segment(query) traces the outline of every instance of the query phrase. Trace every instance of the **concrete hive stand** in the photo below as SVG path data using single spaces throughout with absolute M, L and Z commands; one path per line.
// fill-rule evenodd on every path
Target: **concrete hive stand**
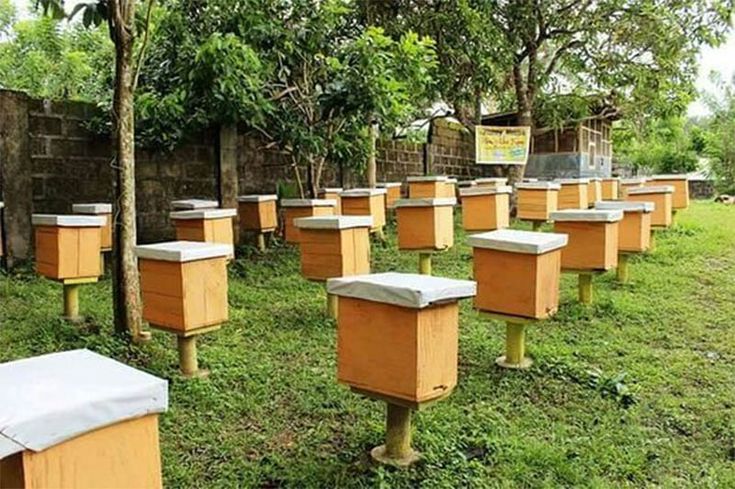
M 373 188 L 375 189 L 353 189 L 344 191 L 340 194 L 340 198 L 342 209 L 342 214 L 346 216 L 372 216 L 372 223 L 371 233 L 375 233 L 381 240 L 385 240 L 384 229 L 386 222 L 386 189 Z
M 589 180 L 587 193 L 588 195 L 588 208 L 594 207 L 595 202 L 602 201 L 602 179 L 597 177 L 590 177 Z
M 516 188 L 518 195 L 517 208 L 517 217 L 522 220 L 531 222 L 534 230 L 538 229 L 545 223 L 549 221 L 550 214 L 558 209 L 559 195 L 561 188 L 560 184 L 552 182 L 523 182 L 516 184 Z
M 310 280 L 323 281 L 332 278 L 370 274 L 370 246 L 369 233 L 373 219 L 369 216 L 324 216 L 294 219 L 294 224 L 300 231 L 300 250 L 301 272 L 304 277 Z M 327 293 L 327 312 L 330 317 L 336 319 L 338 307 L 337 297 Z
M 256 245 L 261 252 L 266 250 L 266 236 L 275 232 L 278 227 L 277 203 L 278 197 L 274 194 L 269 195 L 246 195 L 238 197 L 238 213 L 240 228 L 243 232 L 252 233 L 256 236 Z
M 400 250 L 419 251 L 419 273 L 431 276 L 431 262 L 433 253 L 451 248 L 454 241 L 454 226 L 453 209 L 456 204 L 456 198 L 423 198 L 421 199 L 406 199 L 398 200 L 395 204 L 398 227 L 398 246 Z
M 237 209 L 203 209 L 172 212 L 170 217 L 174 224 L 177 241 L 193 241 L 228 245 L 231 250 L 230 257 L 234 259 L 234 245 L 233 220 L 237 215 Z
M 510 224 L 510 197 L 513 189 L 509 186 L 499 187 L 476 187 L 459 190 L 462 201 L 462 219 L 464 231 L 488 231 L 507 228 Z
M 181 200 L 176 200 L 171 202 L 171 209 L 175 211 L 195 210 L 212 209 L 216 209 L 220 206 L 219 202 L 215 200 L 199 199 L 185 199 Z
M 392 209 L 396 201 L 402 199 L 402 186 L 401 182 L 383 182 L 375 184 L 377 188 L 384 189 L 386 190 L 385 202 L 386 212 L 390 209 Z
M 449 189 L 454 187 L 449 181 L 449 178 L 445 176 L 411 176 L 406 179 L 408 186 L 408 195 L 409 199 L 428 198 L 442 198 L 449 195 Z M 450 197 L 454 197 L 453 193 Z
M 79 289 L 83 284 L 96 283 L 101 273 L 100 264 L 102 229 L 107 221 L 104 217 L 80 215 L 54 215 L 36 214 L 31 217 L 35 232 L 35 248 L 36 270 L 41 276 L 63 283 L 64 305 L 64 317 L 71 321 L 79 321 Z
M 150 326 L 176 335 L 181 371 L 186 378 L 207 376 L 209 372 L 198 369 L 196 336 L 219 329 L 228 319 L 227 278 L 226 261 L 232 251 L 229 245 L 195 242 L 177 241 L 136 247 L 135 251 L 138 257 L 143 305 L 143 319 L 149 322 Z
M 101 230 L 101 249 L 100 260 L 101 274 L 104 274 L 105 268 L 105 253 L 112 251 L 113 243 L 113 234 L 112 230 L 113 224 L 112 205 L 108 203 L 83 203 L 72 205 L 72 214 L 99 216 L 105 218 L 106 222 L 104 226 Z
M 355 392 L 387 403 L 386 443 L 370 451 L 373 459 L 381 463 L 405 468 L 419 459 L 419 454 L 411 447 L 411 415 L 413 410 L 419 410 L 430 403 L 449 396 L 457 384 L 459 299 L 475 296 L 475 282 L 411 274 L 385 273 L 346 278 L 330 279 L 327 284 L 328 292 L 340 297 L 337 349 L 338 381 L 348 385 Z
M 596 208 L 600 210 L 620 210 L 625 213 L 619 227 L 617 280 L 626 284 L 629 280 L 629 259 L 631 255 L 645 253 L 650 249 L 651 237 L 651 214 L 655 207 L 653 203 L 647 202 L 600 201 L 596 203 Z
M 554 222 L 554 228 L 556 232 L 568 235 L 568 244 L 562 251 L 562 272 L 578 274 L 579 283 L 579 301 L 584 304 L 590 304 L 593 299 L 592 279 L 594 274 L 598 274 L 617 267 L 618 261 L 618 245 L 619 223 L 623 217 L 623 212 L 619 210 L 567 210 L 552 213 L 551 218 Z
M 158 415 L 168 409 L 168 387 L 166 381 L 86 350 L 75 350 L 0 364 L 0 392 L 4 393 L 0 408 L 0 488 L 92 488 L 111 487 L 162 488 L 161 462 L 158 429 Z
M 477 294 L 475 298 L 475 308 L 498 320 L 506 322 L 506 353 L 496 359 L 496 364 L 502 368 L 521 369 L 529 368 L 533 362 L 525 355 L 525 332 L 527 324 L 553 316 L 558 309 L 561 262 L 561 250 L 567 243 L 567 235 L 513 230 L 499 230 L 468 237 L 468 242 L 473 248 L 474 277 L 477 283 Z
M 655 207 L 652 214 L 651 224 L 654 229 L 665 229 L 671 226 L 673 221 L 673 209 L 672 202 L 674 191 L 674 187 L 670 186 L 649 186 L 638 188 L 632 188 L 627 191 L 626 200 L 634 202 L 652 202 Z
M 602 178 L 602 200 L 620 200 L 620 179 L 616 177 L 611 177 L 607 178 Z
M 557 210 L 565 210 L 570 209 L 574 210 L 581 209 L 587 209 L 589 206 L 588 190 L 589 184 L 589 179 L 584 178 L 578 179 L 558 179 L 554 181 L 562 186 L 560 187 Z
M 337 200 L 327 199 L 281 199 L 281 205 L 283 216 L 283 229 L 285 241 L 290 244 L 297 244 L 299 241 L 299 230 L 294 226 L 293 222 L 295 218 L 335 215 L 337 204 Z
M 323 188 L 318 191 L 318 198 L 326 200 L 333 200 L 336 202 L 336 206 L 335 215 L 342 215 L 341 206 L 340 194 L 345 190 L 340 187 L 331 187 L 329 188 Z

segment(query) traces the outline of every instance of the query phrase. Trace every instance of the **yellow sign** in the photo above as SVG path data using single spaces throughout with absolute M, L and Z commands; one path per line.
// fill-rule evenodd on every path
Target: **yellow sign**
M 528 159 L 530 144 L 530 127 L 526 126 L 514 127 L 476 126 L 476 164 L 525 165 Z

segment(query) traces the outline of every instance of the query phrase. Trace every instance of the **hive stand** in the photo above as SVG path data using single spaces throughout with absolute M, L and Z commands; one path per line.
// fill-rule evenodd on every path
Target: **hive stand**
M 241 231 L 255 234 L 257 247 L 262 253 L 266 248 L 266 236 L 275 232 L 278 226 L 277 203 L 277 195 L 273 194 L 269 195 L 247 195 L 238 197 L 238 212 Z
M 343 191 L 340 195 L 343 215 L 356 216 L 371 216 L 373 224 L 370 231 L 376 235 L 380 240 L 385 241 L 384 229 L 386 222 L 386 189 L 374 188 L 372 189 L 354 189 Z
M 477 294 L 475 298 L 475 308 L 495 319 L 506 323 L 506 354 L 495 359 L 499 367 L 514 369 L 527 369 L 533 363 L 525 354 L 525 331 L 528 324 L 545 319 L 555 314 L 558 308 L 561 261 L 561 250 L 567 243 L 567 236 L 562 234 L 532 232 L 513 230 L 500 230 L 469 236 L 468 242 L 473 248 L 474 277 L 477 283 Z
M 28 489 L 37 488 L 162 488 L 161 461 L 158 430 L 158 415 L 168 409 L 168 387 L 166 381 L 86 350 L 74 350 L 0 364 L 0 392 L 4 393 L 0 408 L 0 417 L 3 421 L 0 431 L 0 488 Z
M 228 319 L 227 282 L 226 261 L 232 250 L 228 245 L 197 242 L 177 241 L 135 247 L 140 273 L 143 304 L 143 319 L 150 323 L 151 328 L 176 334 L 181 372 L 187 378 L 208 376 L 209 372 L 198 368 L 196 336 L 219 329 Z
M 650 249 L 651 239 L 651 214 L 655 207 L 653 203 L 646 202 L 602 201 L 596 203 L 596 208 L 602 210 L 622 210 L 624 215 L 619 228 L 619 238 L 618 247 L 619 251 L 617 273 L 618 282 L 625 283 L 629 282 L 629 260 L 632 255 L 646 252 Z
M 216 209 L 220 206 L 219 202 L 215 200 L 199 199 L 185 199 L 181 200 L 176 200 L 171 202 L 171 209 L 175 211 L 196 210 L 212 209 Z
M 510 227 L 510 196 L 512 192 L 512 187 L 508 186 L 500 187 L 476 187 L 459 190 L 462 200 L 462 220 L 465 231 L 490 231 Z
M 640 177 L 635 177 L 633 178 L 621 179 L 619 182 L 619 191 L 620 193 L 619 198 L 625 200 L 627 196 L 628 190 L 634 188 L 639 188 L 644 186 L 646 182 L 646 178 Z
M 401 182 L 381 182 L 376 184 L 377 188 L 386 190 L 385 200 L 385 204 L 386 212 L 392 209 L 396 201 L 402 199 L 402 186 Z
M 615 177 L 602 178 L 602 200 L 608 201 L 613 200 L 620 200 L 620 178 Z
M 451 193 L 454 187 L 447 176 L 412 176 L 407 178 L 408 188 L 408 195 L 409 199 L 429 198 L 436 198 L 455 197 L 455 194 Z
M 234 258 L 233 218 L 237 216 L 237 209 L 203 209 L 195 210 L 171 212 L 170 216 L 176 231 L 176 240 L 181 241 L 193 241 L 228 245 L 231 251 L 230 258 Z
M 41 276 L 63 283 L 64 303 L 64 318 L 74 322 L 80 321 L 79 308 L 79 289 L 82 284 L 96 283 L 101 273 L 100 262 L 102 230 L 107 220 L 100 216 L 72 215 L 53 215 L 37 214 L 32 216 L 32 221 L 35 231 L 35 248 L 36 270 Z
M 558 179 L 554 181 L 561 186 L 559 193 L 557 210 L 562 210 L 573 209 L 571 210 L 583 209 L 587 209 L 589 200 L 588 195 L 589 179 L 585 178 L 572 178 L 570 179 Z
M 443 251 L 452 247 L 454 238 L 454 227 L 453 208 L 456 204 L 456 198 L 424 198 L 420 199 L 402 199 L 395 203 L 398 228 L 398 250 L 419 251 L 419 273 L 423 275 L 431 275 L 432 262 L 432 254 L 438 251 Z
M 344 190 L 344 189 L 340 187 L 331 187 L 329 188 L 323 188 L 318 191 L 318 198 L 324 200 L 333 200 L 336 202 L 335 215 L 342 215 L 340 195 Z
M 370 451 L 373 459 L 381 463 L 399 467 L 407 467 L 419 459 L 419 454 L 411 446 L 411 413 L 450 395 L 457 383 L 459 299 L 475 296 L 475 282 L 411 274 L 385 273 L 346 278 L 330 279 L 327 283 L 328 292 L 339 297 L 337 356 L 339 382 L 346 384 L 355 392 L 387 403 L 386 443 Z
M 112 251 L 113 242 L 112 231 L 113 218 L 112 213 L 112 205 L 108 203 L 86 203 L 82 204 L 72 204 L 72 214 L 100 216 L 105 218 L 106 222 L 104 226 L 101 230 L 101 243 L 100 266 L 101 274 L 104 275 L 105 271 L 105 253 Z
M 587 208 L 593 208 L 595 203 L 602 200 L 602 179 L 597 177 L 590 177 L 589 180 L 587 193 L 588 199 L 588 203 Z
M 294 224 L 300 231 L 300 254 L 302 275 L 309 280 L 322 281 L 333 278 L 370 274 L 370 248 L 369 233 L 373 219 L 369 216 L 326 216 L 321 217 L 299 218 L 294 220 Z M 332 319 L 337 319 L 338 302 L 337 297 L 327 293 L 327 313 Z
M 646 185 L 657 186 L 670 186 L 674 188 L 674 192 L 672 196 L 672 207 L 673 211 L 672 220 L 672 225 L 676 224 L 677 212 L 688 209 L 690 202 L 689 183 L 687 175 L 677 174 L 673 175 L 656 175 L 650 178 Z
M 673 214 L 672 199 L 674 191 L 674 187 L 670 186 L 649 186 L 651 187 L 631 188 L 627 192 L 626 200 L 634 202 L 652 202 L 655 207 L 652 214 L 651 220 L 651 224 L 654 229 L 662 230 L 670 227 L 673 221 Z
M 477 187 L 486 188 L 491 188 L 502 187 L 507 186 L 508 178 L 502 177 L 492 177 L 488 178 L 480 178 L 475 180 Z
M 598 210 L 569 210 L 552 213 L 551 218 L 554 222 L 554 228 L 556 232 L 568 235 L 568 244 L 562 251 L 562 271 L 566 273 L 573 273 L 578 275 L 579 301 L 584 304 L 590 304 L 593 299 L 592 281 L 594 275 L 616 268 L 618 264 L 618 245 L 619 223 L 623 217 L 623 212 L 619 210 Z
M 558 209 L 559 193 L 561 189 L 561 184 L 550 182 L 523 182 L 516 184 L 516 189 L 518 194 L 517 209 L 517 217 L 522 220 L 531 222 L 534 230 L 538 230 L 543 224 L 549 221 L 550 214 Z
M 337 201 L 330 199 L 281 199 L 281 205 L 283 216 L 283 229 L 285 241 L 290 244 L 297 244 L 299 241 L 299 230 L 294 226 L 293 222 L 296 218 L 334 215 L 337 207 Z
M 4 230 L 3 232 L 4 224 L 4 218 L 3 220 L 4 214 L 3 210 L 4 208 L 4 202 L 0 201 L 0 264 L 2 263 L 2 259 L 4 256 L 4 251 L 3 247 L 4 239 Z

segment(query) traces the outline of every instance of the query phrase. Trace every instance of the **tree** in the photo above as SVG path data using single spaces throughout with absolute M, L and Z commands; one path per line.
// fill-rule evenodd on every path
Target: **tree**
M 134 341 L 143 339 L 140 282 L 134 248 L 137 243 L 135 183 L 135 138 L 134 95 L 147 44 L 151 16 L 155 0 L 148 0 L 145 18 L 140 23 L 136 16 L 136 0 L 97 0 L 87 3 L 77 4 L 70 16 L 82 12 L 84 25 L 88 27 L 107 23 L 110 36 L 115 48 L 115 69 L 113 103 L 114 151 L 112 192 L 113 198 L 114 227 L 113 236 L 113 301 L 116 333 L 130 335 Z M 38 0 L 45 10 L 58 19 L 64 16 L 64 0 Z M 136 42 L 139 32 L 144 36 L 136 51 Z
M 629 121 L 622 121 L 621 125 L 613 132 L 616 151 L 616 158 L 637 171 L 665 174 L 678 173 L 689 173 L 697 170 L 698 162 L 698 154 L 694 136 L 695 128 L 688 123 L 684 117 L 671 117 L 667 118 L 650 118 L 643 130 L 637 128 Z
M 735 135 L 735 76 L 729 83 L 725 81 L 718 75 L 714 75 L 713 80 L 718 88 L 719 94 L 708 94 L 704 97 L 711 114 L 706 126 L 705 141 L 705 152 L 710 158 L 711 169 L 716 179 L 718 189 L 724 193 L 735 194 L 735 139 L 732 135 Z

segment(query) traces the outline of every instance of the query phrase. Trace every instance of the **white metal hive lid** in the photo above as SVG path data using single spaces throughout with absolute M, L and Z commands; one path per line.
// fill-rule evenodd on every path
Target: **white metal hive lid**
M 348 297 L 418 309 L 424 308 L 439 302 L 454 301 L 476 295 L 476 285 L 474 281 L 452 279 L 425 275 L 397 273 L 384 273 L 331 279 L 327 280 L 327 292 L 342 297 Z
M 545 181 L 537 181 L 535 182 L 521 182 L 516 184 L 516 188 L 520 190 L 561 190 L 561 184 L 553 182 Z
M 304 229 L 337 230 L 363 227 L 370 228 L 373 224 L 373 220 L 372 216 L 317 216 L 311 217 L 296 218 L 292 221 L 297 228 Z
M 559 249 L 567 245 L 569 237 L 565 234 L 537 232 L 505 229 L 493 231 L 470 236 L 467 241 L 472 247 L 490 249 L 494 250 L 538 255 Z
M 675 192 L 675 188 L 672 186 L 660 185 L 662 186 L 651 186 L 636 188 L 631 188 L 627 190 L 628 195 L 638 195 L 655 194 L 659 194 L 663 193 L 666 194 Z
M 603 177 L 602 180 L 604 182 L 620 182 L 620 177 Z
M 242 203 L 253 203 L 274 201 L 278 201 L 278 196 L 274 194 L 253 194 L 247 195 L 239 196 L 237 200 Z
M 72 208 L 72 212 L 76 214 L 98 215 L 103 214 L 112 214 L 112 205 L 108 203 L 81 203 L 79 204 L 73 204 Z
M 473 187 L 477 186 L 477 182 L 474 180 L 461 180 L 463 181 L 458 181 L 457 186 L 460 188 L 466 188 Z
M 40 451 L 96 429 L 130 419 L 166 411 L 168 407 L 168 388 L 167 381 L 87 350 L 74 350 L 0 364 L 0 459 L 23 450 Z
M 339 193 L 345 190 L 341 187 L 329 187 L 325 188 L 319 189 L 319 193 Z
M 646 178 L 642 177 L 637 177 L 633 178 L 630 178 L 620 179 L 620 183 L 623 185 L 640 185 L 644 184 L 647 180 Z
M 508 182 L 508 178 L 504 177 L 486 177 L 484 178 L 479 178 L 475 180 L 477 184 L 482 184 L 491 183 L 495 184 L 504 185 Z
M 405 199 L 400 199 L 394 202 L 394 208 L 409 207 L 431 207 L 454 206 L 457 204 L 457 198 L 427 198 Z
M 384 188 L 360 188 L 358 189 L 352 189 L 343 191 L 339 194 L 341 198 L 362 197 L 367 197 L 381 195 L 385 195 L 388 191 Z
M 585 210 L 578 210 L 565 210 L 553 212 L 549 215 L 552 221 L 563 222 L 615 222 L 620 221 L 623 217 L 623 210 L 599 210 L 595 209 Z
M 177 262 L 181 263 L 199 260 L 233 256 L 233 246 L 226 244 L 186 241 L 174 241 L 161 243 L 145 245 L 140 245 L 135 247 L 135 252 L 138 258 L 162 261 Z
M 664 174 L 660 175 L 653 175 L 648 178 L 655 181 L 659 180 L 668 181 L 685 181 L 689 180 L 689 176 L 686 174 Z
M 460 196 L 462 197 L 481 196 L 485 195 L 506 194 L 512 194 L 512 187 L 508 186 L 498 186 L 496 187 L 476 187 L 464 188 L 460 189 Z
M 592 182 L 601 182 L 603 179 L 600 177 L 589 177 L 589 181 Z
M 101 227 L 106 225 L 108 219 L 104 216 L 96 216 L 76 214 L 74 215 L 61 215 L 35 214 L 32 217 L 32 224 L 35 226 L 71 227 Z
M 589 178 L 559 178 L 561 179 L 556 179 L 553 181 L 562 185 L 570 185 L 589 184 L 590 180 Z
M 214 219 L 229 218 L 234 217 L 238 214 L 236 209 L 202 209 L 198 210 L 179 211 L 170 213 L 170 218 L 174 220 Z
M 595 209 L 606 210 L 621 210 L 625 212 L 641 212 L 648 213 L 653 212 L 655 208 L 655 204 L 651 202 L 623 201 L 599 201 L 595 203 Z
M 281 207 L 336 207 L 338 202 L 334 199 L 281 199 Z
M 172 201 L 171 205 L 174 210 L 183 210 L 206 209 L 213 209 L 219 207 L 219 202 L 215 200 L 197 199 L 186 199 L 182 200 L 178 200 Z
M 445 182 L 450 179 L 446 176 L 410 176 L 405 180 L 409 183 L 430 182 Z
M 384 189 L 392 188 L 401 187 L 401 182 L 380 182 L 375 185 L 379 188 L 386 188 Z

